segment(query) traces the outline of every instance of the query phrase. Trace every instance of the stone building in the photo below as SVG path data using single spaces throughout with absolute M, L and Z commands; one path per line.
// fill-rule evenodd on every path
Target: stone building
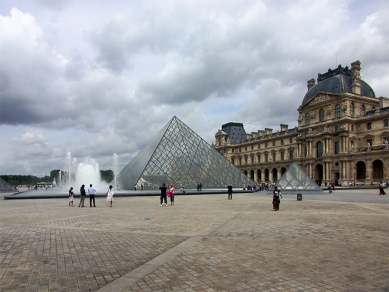
M 248 134 L 241 123 L 230 123 L 223 125 L 221 130 L 217 131 L 213 147 L 223 155 L 243 172 L 256 182 L 276 182 L 294 161 L 302 167 L 309 176 L 319 184 L 324 185 L 330 182 L 340 185 L 377 185 L 381 181 L 388 181 L 389 175 L 389 151 L 388 147 L 389 135 L 388 119 L 389 115 L 389 99 L 385 97 L 376 97 L 374 91 L 366 82 L 361 79 L 361 63 L 357 61 L 351 64 L 351 68 L 340 66 L 323 74 L 318 74 L 317 84 L 313 78 L 307 82 L 308 91 L 304 97 L 302 103 L 298 108 L 298 126 L 290 130 L 286 124 L 280 124 L 280 130 L 275 132 L 269 128 Z

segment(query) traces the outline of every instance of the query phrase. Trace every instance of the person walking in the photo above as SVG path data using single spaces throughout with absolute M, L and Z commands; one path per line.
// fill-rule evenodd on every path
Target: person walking
M 232 200 L 232 192 L 233 194 L 232 188 L 233 188 L 230 183 L 227 188 L 228 190 L 228 200 Z
M 170 191 L 169 189 L 170 193 L 170 202 L 173 207 L 174 205 L 174 198 L 175 188 L 173 184 L 170 184 Z
M 273 195 L 273 208 L 276 212 L 277 211 L 279 210 L 280 201 L 280 197 L 281 199 L 282 197 L 281 193 L 277 186 L 274 186 Z
M 379 195 L 384 195 L 387 193 L 385 192 L 383 186 L 384 188 L 384 185 L 381 180 L 379 187 Z
M 95 194 L 96 192 L 95 187 L 94 189 L 91 183 L 89 189 L 88 187 L 88 192 L 90 200 L 90 207 L 92 207 L 92 200 L 93 202 L 93 207 L 96 207 L 95 200 Z
M 112 207 L 113 199 L 114 192 L 113 187 L 114 186 L 110 185 L 108 190 L 107 193 L 107 201 L 109 201 L 110 205 L 110 207 Z
M 333 187 L 331 181 L 328 185 L 328 189 L 329 193 L 332 193 Z
M 73 201 L 74 203 L 74 197 L 73 188 L 72 186 L 69 190 L 69 206 L 74 206 Z
M 84 207 L 84 203 L 86 195 L 85 186 L 84 184 L 83 184 L 80 189 L 80 202 L 78 207 Z
M 167 193 L 166 195 L 167 188 L 164 183 L 158 188 L 161 190 L 160 201 L 160 205 L 161 207 L 164 201 L 165 206 L 167 206 Z

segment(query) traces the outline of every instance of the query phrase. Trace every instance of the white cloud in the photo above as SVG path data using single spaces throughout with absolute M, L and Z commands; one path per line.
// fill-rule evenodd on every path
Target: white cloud
M 26 1 L 10 0 L 0 7 L 0 130 L 2 134 L 0 168 L 2 173 L 29 173 L 43 175 L 53 169 L 63 167 L 67 151 L 81 161 L 88 157 L 95 157 L 104 169 L 111 168 L 113 152 L 117 152 L 121 168 L 175 115 L 211 144 L 217 130 L 223 124 L 231 121 L 244 123 L 247 133 L 268 127 L 278 130 L 281 123 L 296 126 L 297 110 L 306 92 L 306 81 L 340 64 L 345 66 L 358 59 L 362 62 L 362 78 L 372 86 L 378 96 L 389 96 L 388 48 L 388 3 L 384 1 L 369 1 L 369 6 L 357 1 L 226 1 L 220 2 L 198 1 L 140 1 L 95 1 L 93 6 L 84 1 Z

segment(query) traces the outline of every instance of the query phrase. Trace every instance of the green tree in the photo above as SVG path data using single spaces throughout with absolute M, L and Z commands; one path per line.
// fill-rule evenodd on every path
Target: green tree
M 114 172 L 111 170 L 100 170 L 100 175 L 102 180 L 108 183 L 110 183 L 114 178 Z

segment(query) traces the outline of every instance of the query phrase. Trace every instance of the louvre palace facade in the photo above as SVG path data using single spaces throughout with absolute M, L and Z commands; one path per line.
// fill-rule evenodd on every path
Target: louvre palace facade
M 280 124 L 280 129 L 275 131 L 269 128 L 246 134 L 242 123 L 229 123 L 222 125 L 215 135 L 216 140 L 213 147 L 223 155 L 233 164 L 257 183 L 268 182 L 276 182 L 294 161 L 313 179 L 322 186 L 331 182 L 337 185 L 376 185 L 389 179 L 389 129 L 388 125 L 389 113 L 389 99 L 385 97 L 376 97 L 374 91 L 366 82 L 361 79 L 361 62 L 357 61 L 351 64 L 351 68 L 340 66 L 323 74 L 318 74 L 317 83 L 313 78 L 307 82 L 308 91 L 302 100 L 302 104 L 298 108 L 298 126 L 291 129 L 285 124 Z

